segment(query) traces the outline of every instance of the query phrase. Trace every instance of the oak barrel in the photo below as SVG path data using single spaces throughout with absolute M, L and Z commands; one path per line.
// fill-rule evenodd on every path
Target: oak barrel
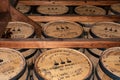
M 42 6 L 38 6 L 37 11 L 38 13 L 46 15 L 61 15 L 66 13 L 70 10 L 69 9 L 67 6 L 61 5 L 40 5 Z
M 6 38 L 17 39 L 32 38 L 36 38 L 35 31 L 34 32 L 34 27 L 31 25 L 27 23 L 23 22 L 9 22 L 8 24 L 5 32 L 5 36 Z M 28 66 L 29 65 L 32 65 L 33 64 L 34 56 L 37 55 L 38 55 L 37 50 L 38 49 L 15 49 L 21 52 L 27 61 Z
M 43 34 L 45 37 L 56 38 L 76 38 L 84 36 L 83 35 L 83 30 L 82 26 L 77 23 L 68 21 L 52 21 L 54 22 L 50 22 L 44 25 L 43 30 Z
M 79 15 L 84 16 L 91 16 L 102 15 L 106 15 L 106 10 L 100 7 L 89 5 L 81 5 L 76 7 L 75 7 L 74 11 Z M 91 26 L 95 23 L 97 22 L 78 22 L 84 25 L 83 27 L 86 32 L 88 32 Z
M 21 4 L 17 4 L 16 9 L 22 13 L 25 14 L 29 13 L 31 11 L 32 7 L 28 5 Z
M 101 57 L 98 65 L 96 69 L 96 78 L 99 80 L 120 80 L 120 47 L 114 47 L 110 48 L 104 51 Z
M 33 79 L 36 80 L 45 80 L 43 79 L 50 80 L 61 80 L 59 79 L 66 80 L 79 80 L 77 79 L 81 80 L 83 79 L 90 80 L 94 80 L 92 79 L 91 79 L 93 71 L 93 67 L 91 62 L 87 56 L 86 56 L 82 53 L 78 51 L 73 49 L 63 48 L 55 48 L 57 49 L 52 49 L 44 52 L 39 56 L 35 62 L 34 70 Z
M 5 48 L 0 48 L 0 80 L 29 80 L 27 79 L 28 77 L 28 67 L 27 69 L 25 58 L 23 56 L 20 52 L 13 49 Z

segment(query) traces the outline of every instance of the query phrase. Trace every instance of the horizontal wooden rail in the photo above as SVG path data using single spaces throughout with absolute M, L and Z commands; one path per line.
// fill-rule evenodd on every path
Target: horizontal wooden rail
M 46 1 L 48 0 L 40 0 L 42 1 L 38 0 L 39 1 L 35 0 L 31 1 L 33 0 L 29 1 L 31 0 L 22 0 L 20 1 L 19 2 L 19 3 L 29 5 L 101 5 L 105 6 L 106 5 L 110 5 L 118 3 L 120 3 L 120 1 L 118 0 L 109 0 L 103 1 L 97 0 L 99 1 L 92 0 L 94 1 L 90 0 L 92 1 L 88 0 L 90 1 L 84 0 L 80 0 L 82 1 L 78 0 L 68 0 L 70 1 L 66 0 L 55 0 L 57 1 L 51 0 Z
M 90 40 L 86 39 L 43 39 L 45 40 L 39 39 L 17 39 L 19 40 L 15 39 L 0 39 L 0 47 L 16 48 L 56 48 L 60 47 L 64 48 L 62 47 L 71 48 L 77 48 L 75 47 L 80 48 L 103 48 L 116 47 L 120 47 L 120 38 L 116 39 L 101 39 L 95 38 L 97 39 L 88 39 Z
M 95 22 L 108 21 L 120 21 L 120 16 L 39 16 L 32 15 L 28 16 L 28 17 L 37 22 L 46 22 L 51 21 L 62 20 L 73 21 L 77 21 L 75 22 L 80 21 L 81 21 L 85 22 L 83 21 L 87 22 L 85 21 L 91 22 Z

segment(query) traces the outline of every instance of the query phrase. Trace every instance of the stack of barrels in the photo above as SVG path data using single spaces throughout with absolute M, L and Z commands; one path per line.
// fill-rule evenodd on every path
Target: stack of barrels
M 35 31 L 34 32 L 34 27 L 30 24 L 24 22 L 20 22 L 14 21 L 16 22 L 9 22 L 6 28 L 5 34 L 3 36 L 4 38 L 17 39 L 34 38 L 36 38 Z M 34 61 L 34 57 L 38 55 L 39 53 L 37 49 L 15 49 L 21 52 L 23 54 L 27 61 L 27 63 L 30 67 L 32 65 Z
M 30 6 L 31 5 L 27 5 L 20 3 L 18 5 L 17 3 L 16 9 L 25 14 L 30 14 L 30 13 L 34 14 L 45 15 L 59 15 L 72 14 L 87 15 L 118 15 L 120 14 L 120 10 L 119 6 L 120 8 L 120 3 L 111 5 L 112 6 L 99 6 L 87 5 L 73 6 L 58 5 L 36 5 L 38 6 L 34 5 Z
M 120 47 L 112 47 L 114 48 L 110 48 L 106 50 L 102 53 L 102 56 L 101 56 L 98 64 L 95 71 L 95 78 L 93 79 L 98 80 L 120 80 Z
M 44 38 L 48 38 L 63 39 L 70 39 L 79 38 L 83 38 L 83 34 L 84 32 L 82 27 L 83 26 L 79 24 L 74 22 L 66 21 L 61 21 L 63 20 L 59 21 L 54 21 L 46 23 L 43 27 L 42 32 Z M 42 49 L 40 50 L 45 51 L 45 49 Z M 81 49 L 79 50 L 83 51 L 83 49 Z
M 35 31 L 34 30 L 34 26 L 33 26 L 30 24 L 23 22 L 16 21 L 14 22 L 9 22 L 6 28 L 5 32 L 3 36 L 3 38 L 12 39 L 18 39 L 16 40 L 23 39 L 32 38 L 36 38 Z M 21 53 L 24 57 L 27 63 L 27 67 L 29 68 L 29 72 L 31 68 L 32 70 L 33 68 L 35 59 L 40 53 L 41 52 L 37 49 L 33 49 L 21 48 L 17 49 L 19 48 L 14 49 L 18 51 L 20 52 L 21 52 Z
M 100 15 L 98 16 L 102 15 L 106 15 L 106 10 L 101 7 L 88 5 L 83 5 L 75 7 L 74 12 L 75 10 L 75 13 L 81 16 L 97 16 Z M 90 28 L 91 28 L 94 23 L 97 23 L 95 22 L 85 22 L 77 21 L 84 26 L 83 27 L 85 33 L 84 37 L 87 38 L 88 38 Z
M 113 22 L 101 22 L 94 24 L 90 30 L 90 35 L 87 37 L 92 38 L 120 38 L 120 34 L 119 36 L 120 32 L 120 24 Z M 101 56 L 102 52 L 106 49 L 102 48 L 97 49 L 99 48 L 96 48 L 92 49 L 87 49 L 88 51 L 91 55 L 88 55 L 91 56 L 92 54 L 91 60 L 92 58 L 94 62 L 95 61 L 98 61 L 100 56 Z M 93 59 L 93 56 L 96 58 Z
M 92 63 L 90 59 L 83 53 L 74 49 L 64 48 L 59 48 L 48 50 L 39 55 L 36 59 L 34 65 L 32 77 L 30 79 L 29 76 L 30 72 L 29 71 L 24 57 L 21 52 L 18 51 L 14 49 L 4 48 L 0 48 L 0 79 L 3 80 L 79 80 L 77 79 L 82 80 L 119 80 L 120 78 L 120 47 L 113 47 L 108 49 L 107 49 L 104 51 L 103 51 L 99 61 L 96 67 L 95 68 L 95 76 L 94 73 L 94 68 Z
M 0 48 L 0 80 L 79 80 L 120 80 L 120 47 L 114 47 L 112 48 L 106 49 L 102 48 L 96 49 L 98 48 L 90 49 L 79 49 L 79 51 L 76 47 L 75 49 L 65 48 L 45 49 L 18 49 Z M 42 34 L 43 38 L 48 38 L 65 39 L 86 38 L 120 38 L 120 25 L 119 23 L 111 22 L 79 22 L 81 21 L 75 22 L 61 20 L 59 21 L 53 21 L 46 23 L 42 26 Z M 73 11 L 70 11 L 70 7 L 66 6 L 55 5 L 39 6 L 35 6 L 36 10 L 32 10 L 35 8 L 33 7 L 24 5 L 20 4 L 21 5 L 17 5 L 16 9 L 17 9 L 23 13 L 28 14 L 32 12 L 30 11 L 34 11 L 41 15 L 47 15 L 51 16 L 62 15 L 66 15 L 72 12 L 76 14 L 81 16 L 84 15 L 86 16 L 107 15 L 107 13 L 105 9 L 101 7 L 95 6 L 86 5 L 84 6 L 76 6 L 72 7 Z M 36 38 L 35 31 L 34 33 L 34 28 L 35 27 L 30 24 L 23 22 L 9 22 L 4 35 L 3 34 L 3 38 L 19 39 L 28 38 Z M 115 5 L 112 5 L 110 9 L 114 14 L 119 13 L 119 8 L 120 10 L 119 4 Z

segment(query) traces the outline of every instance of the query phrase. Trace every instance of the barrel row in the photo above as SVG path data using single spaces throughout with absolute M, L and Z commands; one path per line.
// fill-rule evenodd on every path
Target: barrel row
M 92 38 L 118 38 L 120 37 L 119 33 L 120 35 L 120 25 L 119 23 L 111 22 L 101 22 L 95 23 L 89 27 L 87 27 L 90 30 L 86 31 L 86 27 L 84 26 L 80 24 L 82 23 L 78 23 L 67 21 L 52 21 L 54 22 L 49 22 L 43 25 L 41 25 L 42 27 L 42 37 L 40 38 L 63 38 L 61 39 L 70 38 L 68 39 L 75 38 L 89 38 L 87 39 Z M 34 30 L 34 27 L 32 25 L 22 22 L 10 22 L 7 27 L 4 35 L 3 34 L 3 38 L 13 38 L 11 39 L 18 38 L 36 38 Z M 35 55 L 35 54 L 37 51 L 33 49 L 29 50 L 30 49 L 16 49 L 24 53 L 24 55 L 27 59 L 33 55 Z M 100 49 L 88 49 L 88 51 L 96 57 L 98 57 L 102 54 L 99 54 L 104 50 L 106 50 L 102 48 Z M 43 51 L 48 49 L 40 49 L 43 50 Z M 84 51 L 83 49 L 82 51 Z M 94 53 L 95 51 L 95 55 Z
M 83 24 L 79 23 L 72 22 L 66 21 L 55 21 L 53 22 L 52 22 L 41 24 L 42 28 L 43 26 L 42 33 L 43 37 L 41 38 L 63 38 L 61 39 L 68 38 L 88 38 L 86 39 L 95 38 L 120 38 L 120 25 L 119 23 L 111 22 L 99 22 L 91 24 L 87 23 L 87 25 L 89 24 L 89 26 L 82 25 L 84 24 L 82 23 Z M 87 49 L 84 49 L 74 48 L 80 51 L 85 52 L 88 57 L 89 55 L 89 57 L 94 63 L 96 67 L 97 62 L 98 64 L 99 57 L 100 57 L 102 52 L 106 49 L 102 48 L 97 49 L 99 48 L 89 49 L 91 48 Z M 41 49 L 43 52 L 47 50 L 48 49 Z
M 77 38 L 84 38 L 84 30 L 83 26 L 79 23 L 72 22 L 68 21 L 53 21 L 55 22 L 51 22 L 44 24 L 42 30 L 43 38 Z M 21 53 L 24 57 L 27 63 L 28 70 L 29 76 L 28 78 L 32 79 L 34 78 L 38 80 L 44 79 L 44 78 L 48 76 L 49 78 L 54 77 L 56 79 L 57 76 L 64 75 L 67 71 L 63 74 L 64 73 L 60 72 L 60 74 L 56 75 L 56 77 L 52 75 L 53 76 L 49 76 L 49 73 L 52 74 L 49 71 L 44 73 L 44 68 L 42 75 L 45 75 L 45 77 L 41 76 L 41 74 L 36 71 L 40 71 L 38 70 L 34 70 L 35 62 L 37 57 L 43 53 L 49 50 L 50 49 L 45 49 L 47 50 L 41 49 L 14 49 L 16 50 L 21 52 Z M 98 22 L 100 23 L 95 23 L 94 26 L 92 26 L 88 32 L 89 32 L 88 38 L 110 38 L 114 37 L 115 38 L 119 38 L 120 36 L 119 37 L 120 30 L 119 32 L 120 25 L 119 23 L 111 22 Z M 34 26 L 31 25 L 27 23 L 23 22 L 19 22 L 15 21 L 17 22 L 9 22 L 9 23 L 3 36 L 3 38 L 11 38 L 13 39 L 18 38 L 16 39 L 23 38 L 37 38 L 34 31 Z M 101 55 L 102 55 L 102 52 L 106 49 L 80 49 L 74 48 L 78 51 L 81 52 L 83 52 L 81 53 L 90 58 L 87 59 L 90 60 L 91 63 L 89 65 L 93 63 L 94 65 L 91 66 L 92 68 L 89 67 L 91 71 L 89 76 L 88 74 L 87 77 L 82 78 L 84 79 L 88 79 L 89 80 L 93 78 L 95 73 L 95 68 L 96 68 Z M 56 68 L 62 66 L 60 69 L 61 70 L 63 69 L 63 65 L 57 66 L 58 64 L 56 60 L 54 58 L 54 62 L 57 63 L 53 66 Z M 67 75 L 63 77 L 59 77 L 59 79 L 68 78 L 71 76 Z M 63 59 L 59 58 L 58 62 L 59 61 L 63 61 L 64 57 L 62 57 Z M 69 62 L 69 59 L 70 58 L 66 57 L 66 60 L 68 60 L 68 64 Z M 69 67 L 64 68 L 70 68 L 70 65 L 73 65 L 71 64 L 68 65 Z M 75 74 L 73 74 L 73 76 L 77 75 L 77 73 Z M 64 62 L 60 64 L 65 64 L 65 62 Z M 78 71 L 78 75 L 80 74 Z M 51 48 L 50 50 L 52 50 Z M 43 51 L 41 50 L 45 50 Z M 57 55 L 56 53 L 55 55 Z M 50 67 L 49 69 L 51 69 Z M 46 75 L 47 73 L 48 75 Z M 56 66 L 58 67 L 55 67 Z
M 25 65 L 27 65 L 24 57 L 20 52 L 14 49 L 4 48 L 0 48 L 0 79 L 3 80 L 72 80 L 94 80 L 119 80 L 120 78 L 120 47 L 112 47 L 114 48 L 110 48 L 102 52 L 102 56 L 101 56 L 99 61 L 96 67 L 94 69 L 93 64 L 89 58 L 83 53 L 74 49 L 64 48 L 59 48 L 48 50 L 42 53 L 37 57 L 35 61 L 33 70 L 32 71 L 28 70 L 29 68 Z M 31 75 L 31 77 L 28 76 Z
M 80 34 L 79 33 L 79 37 L 78 37 L 77 36 L 72 38 L 86 38 L 88 39 L 91 38 L 120 38 L 119 33 L 120 35 L 119 31 L 120 33 L 119 29 L 120 31 L 120 25 L 119 23 L 111 22 L 99 22 L 95 23 L 95 22 L 91 24 L 92 23 L 84 23 L 84 25 L 79 22 L 79 23 L 76 23 L 72 26 L 70 22 L 69 21 L 70 25 L 68 23 L 68 21 L 54 21 L 56 22 L 51 22 L 40 25 L 43 27 L 43 34 L 44 38 L 69 38 L 71 37 L 67 37 L 72 34 L 72 35 L 76 36 L 72 33 L 75 32 L 77 34 L 78 31 Z M 84 53 L 92 62 L 94 67 L 93 71 L 93 75 L 96 75 L 95 70 L 96 72 L 96 68 L 98 64 L 103 51 L 106 49 L 102 48 L 97 49 L 99 48 L 89 49 L 91 48 L 87 49 L 79 49 L 75 48 L 75 49 Z M 48 49 L 41 49 L 43 52 L 47 50 Z M 59 36 L 59 35 L 63 35 L 64 33 L 64 37 Z M 70 28 L 66 28 L 68 25 L 69 27 Z M 78 24 L 79 24 L 79 27 L 77 28 Z M 80 33 L 82 31 L 83 33 Z M 78 28 L 81 27 L 83 28 Z M 99 80 L 98 77 L 97 79 Z
M 75 15 L 73 14 L 84 15 L 119 15 L 120 13 L 120 4 L 118 3 L 119 4 L 114 4 L 110 6 L 96 6 L 88 5 L 74 6 L 70 6 L 56 5 L 47 5 L 35 6 L 31 6 L 20 4 L 19 3 L 16 7 L 16 9 L 25 14 L 31 14 L 35 15 L 33 14 L 46 15 L 64 15 L 68 14 Z

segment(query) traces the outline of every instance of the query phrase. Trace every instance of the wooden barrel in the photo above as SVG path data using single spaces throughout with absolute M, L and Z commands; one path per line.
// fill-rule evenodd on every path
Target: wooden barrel
M 35 36 L 34 27 L 31 25 L 27 23 L 23 22 L 19 22 L 15 21 L 16 22 L 9 22 L 8 24 L 5 32 L 6 36 L 9 36 L 7 38 L 17 39 L 22 38 L 33 38 Z
M 120 38 L 120 34 L 119 36 L 120 32 L 120 24 L 112 22 L 100 22 L 95 24 L 94 24 L 90 30 L 90 35 L 95 38 Z
M 66 21 L 51 21 L 53 22 L 49 22 L 43 25 L 43 31 L 42 29 L 43 37 L 44 38 L 59 38 L 63 39 L 68 38 L 81 38 L 85 35 L 83 35 L 84 31 L 83 30 L 82 25 L 79 24 L 74 22 Z M 42 53 L 43 52 L 47 50 L 49 49 L 41 49 Z M 77 47 L 76 49 L 78 49 Z
M 27 79 L 28 77 L 28 71 L 25 60 L 23 56 L 22 54 L 21 56 L 21 53 L 13 49 L 5 48 L 0 48 L 0 80 L 29 80 Z
M 61 15 L 67 13 L 69 10 L 69 8 L 63 5 L 42 5 L 38 7 L 37 10 L 38 13 L 46 15 Z
M 28 12 L 29 14 L 31 10 L 31 6 L 22 4 L 17 4 L 16 9 L 22 13 L 27 14 Z
M 111 5 L 110 10 L 108 14 L 111 15 L 120 15 L 120 3 L 116 4 Z
M 55 22 L 50 22 L 44 25 L 43 31 L 43 35 L 46 37 L 57 38 L 73 38 L 82 37 L 83 36 L 82 33 L 83 35 L 83 30 L 82 26 L 74 22 L 64 21 L 53 21 Z
M 79 80 L 77 79 L 82 80 L 84 79 L 88 80 L 94 80 L 90 78 L 92 77 L 92 73 L 93 67 L 91 62 L 87 56 L 86 56 L 82 53 L 78 51 L 73 49 L 63 48 L 55 48 L 57 49 L 52 49 L 45 52 L 40 55 L 35 62 L 34 70 L 33 79 L 36 80 L 62 80 L 60 79 L 65 80 Z
M 110 48 L 104 51 L 102 56 L 101 57 L 98 65 L 96 69 L 96 78 L 99 80 L 120 80 L 120 47 L 112 47 L 114 48 Z
M 80 15 L 89 15 L 87 16 L 92 15 L 105 15 L 106 13 L 106 11 L 102 8 L 94 6 L 88 5 L 80 5 L 82 6 L 78 6 L 75 8 L 75 12 Z
M 35 36 L 34 27 L 31 25 L 27 23 L 21 22 L 9 22 L 5 32 L 5 34 L 7 37 L 6 38 L 18 39 L 27 38 L 35 38 Z M 37 54 L 37 49 L 15 49 L 21 52 L 27 61 L 27 63 L 29 66 L 33 64 L 34 58 L 34 56 L 39 54 L 38 52 Z

